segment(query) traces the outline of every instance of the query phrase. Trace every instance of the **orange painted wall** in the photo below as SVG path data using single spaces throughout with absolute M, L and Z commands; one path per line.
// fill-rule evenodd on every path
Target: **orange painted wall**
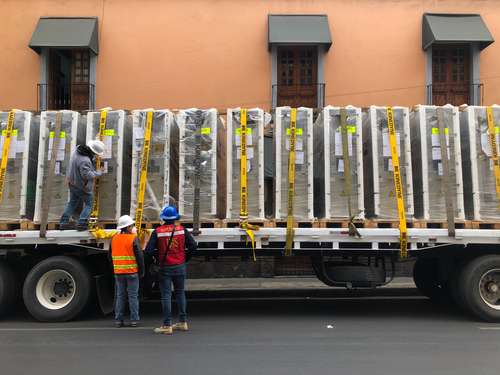
M 423 12 L 480 13 L 494 37 L 500 37 L 500 4 L 497 0 L 167 0 L 1 0 L 0 13 L 4 15 L 0 32 L 0 108 L 36 108 L 36 85 L 39 81 L 40 63 L 38 55 L 27 47 L 39 16 L 98 16 L 99 22 L 100 52 L 97 65 L 97 107 L 131 108 L 154 107 L 159 108 L 253 106 L 269 107 L 271 102 L 271 57 L 267 47 L 267 14 L 292 13 L 328 14 L 333 43 L 325 61 L 326 103 L 359 105 L 380 104 L 411 105 L 425 101 L 425 60 L 421 45 L 421 25 Z M 500 41 L 481 52 L 481 79 L 485 86 L 485 103 L 500 103 Z

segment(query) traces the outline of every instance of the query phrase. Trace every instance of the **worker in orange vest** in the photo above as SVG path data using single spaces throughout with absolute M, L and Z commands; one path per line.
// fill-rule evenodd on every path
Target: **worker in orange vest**
M 131 327 L 136 327 L 140 319 L 139 314 L 139 282 L 140 278 L 144 277 L 144 262 L 143 253 L 140 247 L 136 233 L 135 222 L 130 216 L 126 215 L 119 218 L 117 228 L 121 232 L 112 237 L 109 253 L 112 263 L 115 276 L 115 326 L 118 328 L 124 326 L 124 314 L 127 294 L 129 304 Z
M 196 250 L 197 244 L 189 231 L 182 226 L 174 223 L 181 218 L 174 206 L 165 206 L 160 215 L 160 217 L 164 224 L 154 230 L 145 250 L 146 254 L 156 256 L 157 261 L 160 268 L 159 273 L 159 284 L 161 295 L 161 299 L 163 314 L 163 324 L 159 327 L 154 329 L 154 333 L 167 334 L 172 334 L 173 330 L 184 331 L 188 331 L 186 308 L 186 299 L 184 286 L 186 275 L 186 262 L 188 258 L 186 251 L 187 249 L 191 255 Z M 174 287 L 179 315 L 179 322 L 173 325 L 172 324 L 171 297 L 172 293 L 172 283 Z

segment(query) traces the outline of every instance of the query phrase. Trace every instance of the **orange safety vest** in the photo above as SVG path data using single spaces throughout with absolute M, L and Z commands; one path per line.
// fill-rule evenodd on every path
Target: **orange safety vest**
M 136 237 L 136 234 L 117 234 L 112 237 L 111 243 L 111 247 L 113 266 L 115 274 L 127 274 L 138 273 L 138 267 L 134 252 L 133 244 Z

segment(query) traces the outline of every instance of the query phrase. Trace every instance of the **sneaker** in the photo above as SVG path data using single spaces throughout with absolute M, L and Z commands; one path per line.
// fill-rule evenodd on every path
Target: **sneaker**
M 162 326 L 158 328 L 156 328 L 154 329 L 154 333 L 161 334 L 171 335 L 173 333 L 172 326 Z
M 124 322 L 122 321 L 118 321 L 120 320 L 116 321 L 115 320 L 114 324 L 116 328 L 119 328 L 124 327 Z
M 175 323 L 172 328 L 177 331 L 184 331 L 184 332 L 189 330 L 187 322 L 178 322 L 180 323 Z
M 75 224 L 73 223 L 61 223 L 59 226 L 59 230 L 63 231 L 68 230 L 74 230 L 75 228 Z
M 138 321 L 131 321 L 130 323 L 130 327 L 138 327 L 139 323 Z
M 89 227 L 87 223 L 83 224 L 78 223 L 76 227 L 77 231 L 87 231 Z

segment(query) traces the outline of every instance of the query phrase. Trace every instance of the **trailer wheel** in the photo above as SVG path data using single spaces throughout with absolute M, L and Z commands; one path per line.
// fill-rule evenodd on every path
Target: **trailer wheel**
M 16 277 L 14 273 L 10 267 L 4 262 L 0 262 L 0 317 L 11 311 L 15 304 L 18 289 L 18 285 Z
M 475 316 L 483 320 L 491 322 L 500 322 L 500 256 L 496 255 L 488 255 L 474 259 L 464 267 L 460 275 L 458 289 L 463 299 L 464 307 Z
M 413 271 L 413 278 L 416 286 L 421 293 L 435 302 L 441 302 L 446 300 L 449 298 L 448 287 L 444 282 L 440 281 L 439 274 L 439 265 L 437 259 L 433 259 L 419 258 L 415 263 Z
M 23 289 L 23 297 L 25 305 L 28 310 L 34 318 L 40 321 L 55 322 L 67 321 L 72 319 L 82 312 L 89 302 L 91 289 L 91 277 L 88 271 L 81 262 L 73 258 L 65 256 L 56 256 L 44 260 L 36 265 L 29 273 L 25 281 Z

